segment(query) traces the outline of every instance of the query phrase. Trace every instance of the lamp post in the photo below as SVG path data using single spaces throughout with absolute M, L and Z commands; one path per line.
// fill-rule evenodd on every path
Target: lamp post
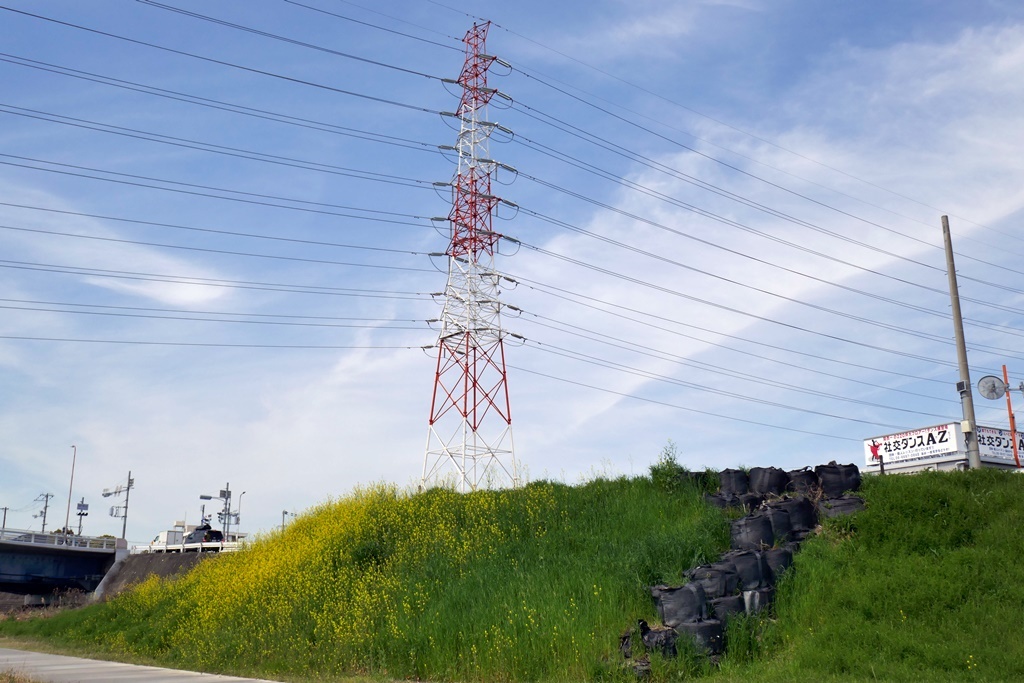
M 220 515 L 222 523 L 222 530 L 225 541 L 227 538 L 230 526 L 230 516 L 231 512 L 230 503 L 231 498 L 230 483 L 228 482 L 223 490 L 221 490 L 219 496 L 206 495 L 204 494 L 199 497 L 202 500 L 211 500 L 215 499 L 223 501 L 223 509 Z
M 234 514 L 236 527 L 240 528 L 240 516 L 243 496 L 247 493 L 244 491 L 239 495 L 238 502 L 238 507 Z M 236 530 L 236 537 L 238 533 L 238 530 Z
M 285 528 L 286 520 L 287 516 L 291 515 L 292 517 L 296 517 L 296 513 L 287 511 L 288 510 L 282 510 L 282 522 L 281 527 L 282 533 Z
M 70 509 L 73 486 L 75 467 L 77 456 L 77 449 L 75 445 L 72 445 L 73 453 L 73 459 L 70 482 L 65 524 L 64 530 L 65 542 L 66 544 L 66 538 L 69 532 L 69 523 Z
M 123 518 L 122 533 L 122 539 L 126 539 L 126 529 L 130 495 L 130 491 L 134 486 L 134 480 L 130 469 L 128 475 L 127 484 L 123 486 L 119 484 L 113 489 L 104 489 L 102 493 L 102 497 L 120 496 L 123 492 L 125 496 L 125 502 L 124 506 L 115 506 L 110 508 L 110 516 L 117 518 Z

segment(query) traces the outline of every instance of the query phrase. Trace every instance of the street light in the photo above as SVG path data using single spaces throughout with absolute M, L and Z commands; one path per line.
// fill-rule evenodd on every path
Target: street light
M 247 491 L 243 491 L 239 496 L 238 503 L 238 507 L 234 514 L 235 522 L 236 526 L 240 529 L 240 516 L 242 500 L 246 492 Z M 236 537 L 238 533 L 239 533 L 236 529 Z
M 69 489 L 69 494 L 66 513 L 66 517 L 64 530 L 65 542 L 66 544 L 66 539 L 69 532 L 69 522 L 71 499 L 72 495 L 75 466 L 77 455 L 77 449 L 75 445 L 72 445 L 73 453 L 73 459 Z
M 282 510 L 282 523 L 281 528 L 283 533 L 285 528 L 286 520 L 287 516 L 290 515 L 294 517 L 298 515 L 296 513 L 287 511 L 288 510 Z
M 220 496 L 204 495 L 199 495 L 200 500 L 211 500 L 215 499 L 223 501 L 224 507 L 221 513 L 219 513 L 222 523 L 222 529 L 224 538 L 226 541 L 230 524 L 230 504 L 231 496 L 230 485 L 228 482 L 224 489 L 219 492 Z
M 104 489 L 102 493 L 103 497 L 119 496 L 123 493 L 125 496 L 125 502 L 124 506 L 114 506 L 110 508 L 110 516 L 116 518 L 123 518 L 122 533 L 122 539 L 126 539 L 126 529 L 130 497 L 130 492 L 134 486 L 134 481 L 131 470 L 129 470 L 126 487 L 119 484 L 113 489 Z

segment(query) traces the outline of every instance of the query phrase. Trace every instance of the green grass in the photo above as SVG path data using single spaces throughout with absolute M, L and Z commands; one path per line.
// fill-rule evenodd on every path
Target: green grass
M 752 619 L 732 630 L 732 648 L 718 676 L 723 680 L 794 681 L 1017 681 L 1024 680 L 1024 646 L 1021 639 L 1024 615 L 1024 475 L 983 469 L 965 473 L 944 473 L 866 478 L 863 491 L 869 508 L 852 518 L 831 521 L 823 535 L 805 544 L 795 563 L 796 570 L 779 590 L 776 620 Z
M 466 495 L 435 489 L 423 494 L 407 494 L 380 485 L 327 504 L 243 552 L 206 561 L 178 581 L 151 580 L 108 603 L 29 621 L 0 623 L 0 634 L 39 638 L 134 659 L 142 658 L 169 666 L 299 680 L 353 675 L 428 680 L 516 681 L 627 680 L 617 651 L 618 635 L 638 618 L 656 618 L 646 587 L 657 582 L 677 582 L 683 569 L 714 558 L 728 545 L 728 524 L 719 511 L 706 507 L 693 487 L 656 486 L 649 478 L 619 479 L 569 486 L 541 481 L 516 491 L 482 491 Z M 656 665 L 659 679 L 695 673 L 707 667 L 695 656 Z
M 109 603 L 22 622 L 0 622 L 0 638 L 42 639 L 56 647 L 169 666 L 300 681 L 347 679 L 352 676 L 443 681 L 635 681 L 616 649 L 619 634 L 638 618 L 655 619 L 646 587 L 657 582 L 678 582 L 682 569 L 716 558 L 728 543 L 727 516 L 701 503 L 699 491 L 673 477 L 673 462 L 664 460 L 652 468 L 652 478 L 598 480 L 574 487 L 540 481 L 520 490 L 461 495 L 443 489 L 412 495 L 376 486 L 329 503 L 241 553 L 215 558 L 175 582 L 153 579 Z M 869 508 L 854 517 L 828 521 L 822 534 L 807 542 L 777 593 L 776 613 L 737 621 L 729 629 L 729 651 L 718 670 L 690 651 L 671 663 L 652 656 L 652 682 L 702 677 L 709 681 L 1024 681 L 1024 560 L 1024 475 L 985 471 L 867 478 L 863 490 Z

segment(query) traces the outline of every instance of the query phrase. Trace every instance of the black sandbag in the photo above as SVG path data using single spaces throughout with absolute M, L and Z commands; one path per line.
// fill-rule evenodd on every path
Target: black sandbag
M 775 540 L 771 520 L 761 512 L 757 512 L 740 519 L 731 522 L 731 547 L 735 550 L 759 550 L 764 546 L 769 547 L 773 545 Z
M 746 613 L 749 615 L 755 614 L 764 609 L 774 601 L 774 588 L 762 588 L 743 592 Z
M 778 542 L 784 543 L 788 541 L 792 528 L 790 517 L 788 512 L 782 509 L 774 508 L 769 508 L 764 510 L 760 513 L 769 518 L 773 532 L 774 540 Z
M 807 530 L 795 530 L 791 532 L 790 538 L 790 542 L 785 545 L 788 547 L 792 546 L 794 552 L 799 550 L 800 543 L 817 532 L 813 529 Z
M 708 654 L 715 655 L 720 654 L 724 648 L 724 629 L 721 620 L 708 619 L 702 621 L 683 624 L 677 629 L 681 637 L 690 637 L 696 646 Z
M 863 499 L 858 496 L 852 495 L 846 495 L 818 502 L 818 509 L 820 517 L 825 518 L 830 518 L 839 516 L 852 514 L 865 509 L 865 504 Z
M 715 618 L 725 623 L 731 615 L 745 613 L 746 609 L 745 602 L 743 595 L 739 594 L 716 599 L 710 602 L 711 610 Z
M 675 644 L 678 637 L 677 631 L 671 628 L 661 627 L 650 627 L 645 620 L 638 620 L 639 629 L 641 637 L 641 640 L 648 651 L 657 651 L 662 653 L 666 657 L 675 657 L 677 653 L 676 645 Z
M 807 467 L 801 469 L 789 471 L 789 483 L 787 486 L 787 491 L 803 494 L 813 494 L 820 486 L 820 480 L 816 472 Z
M 824 495 L 830 498 L 841 497 L 845 492 L 859 490 L 861 482 L 861 475 L 857 466 L 853 464 L 845 465 L 840 465 L 833 461 L 829 464 L 815 466 L 815 471 L 819 478 Z
M 715 507 L 722 509 L 730 507 L 735 507 L 739 505 L 739 498 L 731 494 L 721 493 L 714 494 L 705 494 L 704 499 L 707 503 Z
M 748 512 L 753 512 L 763 503 L 764 497 L 762 494 L 748 493 L 740 496 L 736 499 L 739 507 L 741 507 Z
M 749 476 L 749 489 L 751 493 L 780 495 L 784 493 L 789 482 L 789 476 L 784 470 L 774 467 L 755 467 L 750 469 Z
M 650 588 L 651 595 L 655 602 L 659 616 L 665 626 L 674 627 L 681 623 L 697 620 L 706 617 L 706 598 L 702 584 L 692 582 L 678 587 L 671 587 L 663 585 L 655 586 Z
M 720 489 L 722 493 L 730 494 L 736 496 L 742 495 L 748 493 L 749 489 L 749 481 L 747 473 L 741 470 L 735 469 L 726 469 L 719 472 Z
M 633 629 L 627 629 L 620 634 L 618 648 L 624 659 L 630 659 L 632 656 L 632 647 Z
M 771 581 L 771 571 L 762 552 L 751 550 L 735 551 L 724 554 L 721 559 L 730 561 L 735 568 L 739 581 L 739 589 L 744 590 L 750 590 L 770 585 Z
M 771 548 L 764 553 L 765 559 L 770 569 L 773 582 L 777 582 L 788 568 L 792 565 L 793 559 L 793 551 L 786 547 Z
M 699 566 L 690 570 L 686 574 L 690 580 L 700 584 L 703 588 L 706 599 L 710 600 L 734 594 L 738 590 L 739 578 L 736 569 L 731 562 L 721 561 L 712 564 Z
M 770 508 L 783 510 L 789 513 L 791 529 L 795 531 L 803 531 L 814 528 L 817 523 L 817 511 L 814 505 L 806 498 L 799 496 L 773 502 L 769 504 Z

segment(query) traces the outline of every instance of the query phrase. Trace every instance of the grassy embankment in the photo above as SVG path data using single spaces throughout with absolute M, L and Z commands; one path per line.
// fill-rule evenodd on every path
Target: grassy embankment
M 208 560 L 176 582 L 152 580 L 106 604 L 65 612 L 48 619 L 0 623 L 0 635 L 41 638 L 76 649 L 179 667 L 298 679 L 327 678 L 348 674 L 433 680 L 586 680 L 621 676 L 617 636 L 640 616 L 653 621 L 656 616 L 645 586 L 678 579 L 682 568 L 714 558 L 728 545 L 728 525 L 719 511 L 706 507 L 694 489 L 685 495 L 663 491 L 646 478 L 595 481 L 575 487 L 542 482 L 518 490 L 462 495 L 439 489 L 415 496 L 376 486 L 324 505 L 245 551 Z M 658 671 L 690 672 L 701 667 L 699 658 L 682 658 Z
M 823 535 L 806 544 L 796 560 L 796 570 L 780 588 L 776 621 L 752 620 L 732 634 L 732 650 L 719 675 L 722 679 L 752 681 L 1024 681 L 1024 561 L 1024 475 L 982 469 L 971 472 L 867 478 L 863 489 L 869 508 L 851 519 L 831 521 Z
M 174 583 L 151 581 L 110 603 L 27 622 L 0 622 L 0 635 L 45 638 L 50 642 L 183 667 L 302 679 L 364 674 L 380 677 L 486 681 L 630 680 L 615 649 L 618 633 L 639 617 L 654 617 L 645 586 L 660 581 L 677 582 L 681 569 L 715 557 L 728 541 L 722 513 L 704 507 L 694 489 L 669 493 L 648 479 L 597 481 L 578 487 L 541 483 L 513 492 L 399 494 L 390 489 L 372 488 L 326 505 L 244 553 L 216 558 Z M 1019 641 L 1024 618 L 1024 477 L 1012 473 L 977 472 L 867 479 L 863 492 L 870 507 L 855 518 L 829 521 L 822 535 L 808 541 L 778 593 L 777 618 L 753 617 L 730 626 L 730 650 L 717 673 L 690 656 L 668 664 L 654 657 L 654 682 L 705 673 L 711 681 L 1024 680 L 1024 648 Z

